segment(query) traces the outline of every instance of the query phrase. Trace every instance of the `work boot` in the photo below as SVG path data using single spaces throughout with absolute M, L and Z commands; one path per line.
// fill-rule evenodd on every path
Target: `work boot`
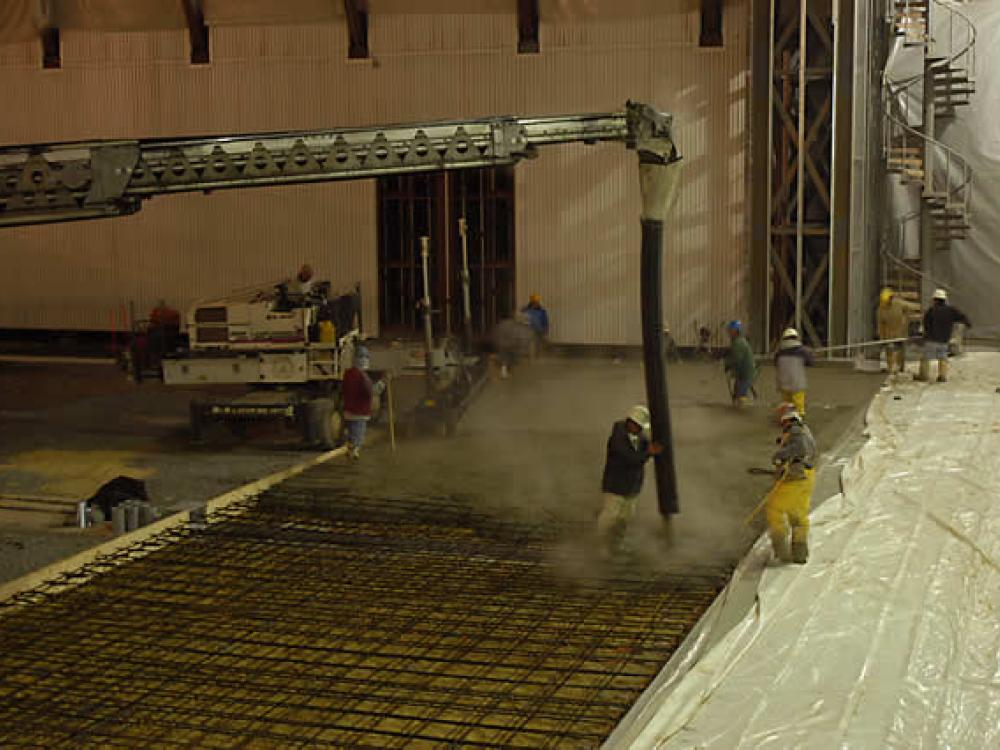
M 938 365 L 938 382 L 946 382 L 948 379 L 949 364 L 948 360 L 939 360 Z
M 771 540 L 775 558 L 782 563 L 788 563 L 792 561 L 792 557 L 789 551 L 788 541 L 787 538 L 782 538 L 771 536 Z
M 797 564 L 803 564 L 807 562 L 808 556 L 808 546 L 806 541 L 799 542 L 793 542 L 791 546 L 791 561 Z
M 930 362 L 926 359 L 921 359 L 919 368 L 919 372 L 915 379 L 919 381 L 926 382 L 930 381 Z

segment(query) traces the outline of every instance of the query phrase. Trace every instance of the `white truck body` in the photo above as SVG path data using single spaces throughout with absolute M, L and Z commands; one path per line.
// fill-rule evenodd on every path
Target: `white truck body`
M 240 384 L 253 385 L 292 385 L 323 381 L 339 381 L 351 365 L 359 333 L 356 329 L 340 334 L 335 342 L 323 343 L 309 340 L 319 308 L 316 304 L 293 299 L 297 306 L 289 307 L 288 298 L 282 298 L 275 284 L 240 291 L 221 299 L 197 302 L 188 313 L 186 323 L 189 339 L 189 350 L 183 356 L 163 358 L 163 382 L 169 385 Z

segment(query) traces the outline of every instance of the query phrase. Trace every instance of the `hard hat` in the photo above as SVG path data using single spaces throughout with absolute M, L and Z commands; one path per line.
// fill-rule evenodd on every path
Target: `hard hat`
M 789 421 L 797 421 L 801 422 L 801 416 L 798 412 L 794 404 L 788 402 L 784 402 L 778 408 L 778 414 L 779 422 L 783 424 Z
M 886 305 L 892 298 L 895 294 L 894 290 L 888 287 L 882 289 L 879 297 L 881 305 Z
M 633 422 L 644 430 L 648 430 L 651 424 L 649 411 L 646 406 L 636 405 L 628 412 L 627 419 Z
M 735 319 L 728 322 L 725 327 L 727 331 L 733 331 L 742 332 L 743 328 L 743 325 L 741 321 L 737 319 Z
M 947 294 L 946 290 L 942 288 L 939 288 L 934 291 L 932 299 L 939 300 L 943 301 L 947 300 Z
M 541 305 L 541 296 L 536 293 L 529 295 L 529 304 L 536 304 Z
M 782 334 L 782 339 L 799 338 L 799 332 L 794 328 L 789 327 L 785 329 Z

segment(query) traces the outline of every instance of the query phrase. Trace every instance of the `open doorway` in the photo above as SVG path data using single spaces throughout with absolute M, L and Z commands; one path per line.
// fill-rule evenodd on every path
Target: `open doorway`
M 385 336 L 411 336 L 421 330 L 422 322 L 417 305 L 423 294 L 420 237 L 430 236 L 429 274 L 435 336 L 461 333 L 463 326 L 461 272 L 462 252 L 459 218 L 466 218 L 473 332 L 479 336 L 515 310 L 514 174 L 512 166 L 378 178 L 379 309 L 381 330 Z

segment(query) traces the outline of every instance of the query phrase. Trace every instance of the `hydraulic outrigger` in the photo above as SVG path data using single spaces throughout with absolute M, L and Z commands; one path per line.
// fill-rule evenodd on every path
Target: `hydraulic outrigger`
M 663 224 L 676 191 L 680 161 L 672 137 L 672 117 L 643 104 L 628 102 L 622 112 L 543 117 L 501 117 L 395 126 L 227 136 L 104 141 L 24 145 L 0 149 L 0 227 L 130 215 L 140 210 L 143 200 L 171 193 L 372 178 L 387 175 L 516 164 L 522 158 L 535 158 L 540 147 L 568 143 L 622 142 L 638 154 L 643 198 L 641 299 L 647 396 L 652 418 L 652 437 L 666 448 L 655 460 L 660 512 L 667 516 L 678 511 L 662 345 L 662 256 Z

